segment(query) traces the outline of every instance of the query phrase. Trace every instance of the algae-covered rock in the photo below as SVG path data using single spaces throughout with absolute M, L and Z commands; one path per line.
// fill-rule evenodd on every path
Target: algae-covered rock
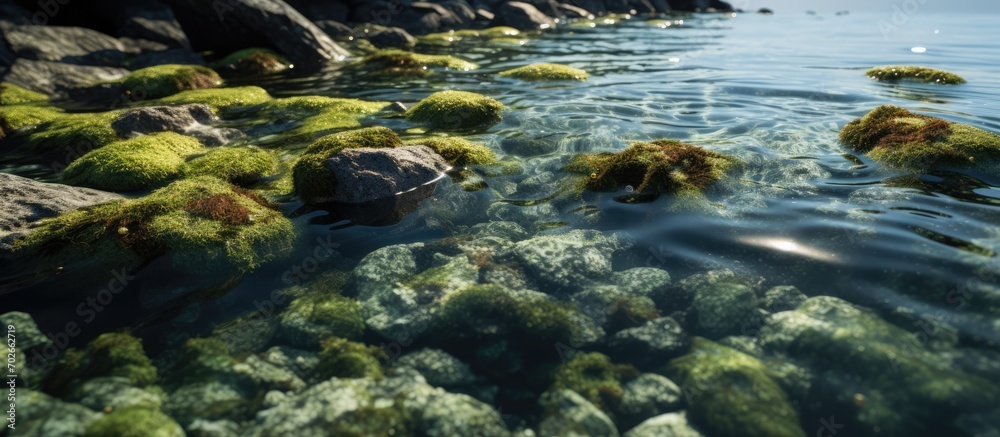
M 608 340 L 608 347 L 614 357 L 623 359 L 627 358 L 634 364 L 643 368 L 650 368 L 658 366 L 667 360 L 678 357 L 686 352 L 690 345 L 690 338 L 676 321 L 668 316 L 645 322 L 642 326 L 626 329 L 616 333 Z
M 1000 136 L 971 126 L 913 113 L 903 108 L 891 105 L 884 105 L 873 110 L 863 117 L 850 122 L 840 131 L 840 140 L 853 150 L 863 153 L 878 161 L 891 166 L 920 171 L 940 167 L 967 168 L 987 170 L 996 169 L 1000 159 Z
M 272 100 L 271 96 L 262 88 L 254 86 L 243 86 L 241 87 L 202 89 L 184 91 L 160 99 L 156 102 L 169 105 L 194 104 L 205 104 L 217 111 L 223 113 L 231 109 L 237 109 L 265 103 Z
M 204 144 L 210 146 L 219 146 L 244 137 L 243 132 L 229 128 L 214 128 L 210 124 L 219 120 L 207 105 L 199 104 L 190 104 L 175 106 L 161 106 L 141 107 L 127 110 L 112 121 L 111 126 L 118 135 L 124 138 L 132 138 L 141 135 L 169 131 L 191 136 L 196 138 Z
M 44 94 L 28 90 L 9 83 L 0 83 L 0 106 L 5 106 L 31 104 L 40 104 L 48 101 L 48 97 Z
M 569 437 L 578 436 L 600 436 L 615 437 L 619 435 L 614 422 L 602 411 L 577 393 L 571 390 L 564 389 L 549 391 L 542 395 L 539 402 L 546 411 L 546 416 L 539 426 L 540 435 L 549 436 Z
M 221 147 L 212 149 L 204 155 L 196 158 L 184 164 L 181 171 L 185 176 L 213 176 L 240 185 L 250 185 L 276 173 L 279 162 L 278 158 L 271 152 L 254 146 L 246 147 Z
M 139 405 L 126 407 L 114 410 L 102 416 L 88 425 L 84 434 L 85 437 L 107 437 L 111 436 L 122 437 L 184 437 L 185 433 L 179 424 L 162 412 L 159 408 Z
M 600 234 L 590 234 L 580 231 L 573 231 L 565 234 L 540 236 L 517 243 L 513 250 L 513 254 L 527 273 L 542 283 L 557 288 L 565 288 L 578 287 L 608 278 L 612 274 L 611 257 L 614 248 L 607 238 Z
M 948 84 L 961 84 L 966 82 L 961 76 L 945 71 L 925 67 L 915 66 L 880 66 L 867 70 L 865 74 L 870 78 L 881 81 L 915 80 L 927 83 Z
M 377 113 L 389 104 L 385 102 L 372 102 L 356 99 L 319 96 L 297 96 L 262 101 L 254 105 L 230 108 L 226 113 L 233 116 L 241 117 L 245 116 L 267 119 L 276 123 L 290 122 L 294 127 L 283 133 L 287 140 L 312 140 L 318 136 L 339 130 L 361 128 L 361 118 Z
M 462 167 L 497 164 L 498 160 L 495 153 L 487 147 L 482 145 L 473 143 L 461 137 L 429 137 L 421 139 L 409 140 L 405 144 L 420 145 L 424 145 L 430 148 L 440 155 L 450 164 L 457 167 Z
M 768 373 L 767 366 L 755 358 L 705 339 L 695 338 L 691 353 L 670 362 L 670 369 L 688 397 L 688 415 L 691 421 L 710 435 L 727 436 L 787 436 L 804 437 L 807 433 L 800 427 L 798 414 L 789 402 L 787 395 Z
M 692 145 L 673 140 L 662 139 L 648 143 L 640 142 L 633 143 L 623 151 L 616 153 L 607 152 L 575 156 L 563 170 L 583 176 L 581 186 L 585 189 L 596 191 L 617 191 L 631 187 L 633 192 L 639 194 L 664 194 L 690 192 L 700 192 L 723 177 L 725 173 L 735 162 L 733 158 Z
M 594 352 L 578 354 L 556 370 L 552 390 L 570 390 L 578 393 L 613 419 L 617 416 L 618 409 L 621 405 L 624 392 L 621 385 L 638 377 L 640 372 L 630 365 L 613 363 L 607 356 Z
M 55 151 L 65 154 L 68 162 L 82 154 L 121 139 L 111 126 L 112 121 L 120 115 L 122 111 L 118 110 L 91 114 L 83 113 L 63 114 L 45 109 L 26 106 L 17 106 L 13 107 L 0 107 L 0 114 L 9 109 L 13 110 L 20 109 L 31 111 L 31 121 L 21 127 L 34 126 L 29 132 L 25 133 L 25 143 L 34 151 L 43 153 Z
M 203 146 L 194 138 L 170 132 L 165 132 L 112 143 L 99 149 L 89 152 L 69 165 L 61 175 L 61 180 L 69 185 L 83 186 L 114 191 L 124 191 L 154 188 L 165 184 L 180 175 L 186 156 L 202 150 Z
M 163 402 L 163 394 L 158 387 L 148 387 L 142 388 L 134 386 L 130 378 L 118 376 L 103 376 L 85 380 L 75 387 L 64 399 L 79 403 L 95 411 L 100 411 L 106 408 L 118 409 L 131 406 L 142 405 L 150 407 L 159 407 Z
M 962 414 L 988 411 L 996 404 L 1000 391 L 995 383 L 964 371 L 959 362 L 953 360 L 957 350 L 932 351 L 913 333 L 887 322 L 872 312 L 834 297 L 821 296 L 808 299 L 795 310 L 777 313 L 770 316 L 759 332 L 760 345 L 767 351 L 778 354 L 817 373 L 809 396 L 824 400 L 825 406 L 815 414 L 825 415 L 834 414 L 846 426 L 851 426 L 860 435 L 897 435 L 948 432 L 952 420 Z
M 469 71 L 479 68 L 476 64 L 452 56 L 442 55 L 430 55 L 418 54 L 396 49 L 378 50 L 359 61 L 359 66 L 364 69 L 380 75 L 422 75 L 427 73 L 429 69 L 435 68 L 462 71 Z
M 500 113 L 504 106 L 497 100 L 475 93 L 451 90 L 434 93 L 409 109 L 405 114 L 406 119 L 410 121 L 444 129 L 464 129 L 487 128 L 498 123 L 502 120 Z
M 126 333 L 106 333 L 93 340 L 83 350 L 69 349 L 51 373 L 45 382 L 46 391 L 56 394 L 64 394 L 85 380 L 98 377 L 114 376 L 127 378 L 134 386 L 141 387 L 150 386 L 157 381 L 157 371 L 144 352 L 141 340 Z
M 62 401 L 46 394 L 26 387 L 18 387 L 16 391 L 16 426 L 14 435 L 22 436 L 40 436 L 79 437 L 83 435 L 87 425 L 99 418 L 100 414 L 79 404 Z
M 42 106 L 13 104 L 0 106 L 0 139 L 11 134 L 20 129 L 29 129 L 43 123 L 62 117 L 64 114 L 62 110 L 55 108 Z
M 692 307 L 696 316 L 698 333 L 709 338 L 718 339 L 728 335 L 738 334 L 757 326 L 758 315 L 757 310 L 757 300 L 753 289 L 746 285 L 738 282 L 718 282 L 703 285 L 695 290 L 693 303 Z
M 683 403 L 683 395 L 680 387 L 666 377 L 653 373 L 645 373 L 624 384 L 622 388 L 623 392 L 617 411 L 619 426 L 624 429 L 628 429 L 649 418 L 673 411 L 681 410 Z
M 331 335 L 351 340 L 358 340 L 363 332 L 365 326 L 361 307 L 357 302 L 350 298 L 332 294 L 314 292 L 294 300 L 280 315 L 281 334 L 294 346 L 313 349 L 317 347 L 321 340 Z
M 493 42 L 519 44 L 523 41 L 519 37 L 523 34 L 518 30 L 514 28 L 506 26 L 496 26 L 484 29 L 462 29 L 428 34 L 417 37 L 418 43 L 423 45 L 440 46 L 448 46 L 458 42 L 468 42 L 472 43 Z
M 675 413 L 668 413 L 651 418 L 641 423 L 624 434 L 624 437 L 704 437 L 704 434 L 690 424 L 686 412 L 679 412 Z
M 344 378 L 371 378 L 378 379 L 383 376 L 382 363 L 389 359 L 383 350 L 376 346 L 372 346 L 338 337 L 332 336 L 321 341 L 321 350 L 319 356 L 320 361 L 316 369 L 316 376 L 320 379 L 327 379 L 331 377 Z
M 529 81 L 585 81 L 589 78 L 589 74 L 583 70 L 559 64 L 549 64 L 540 63 L 523 66 L 498 73 L 502 77 L 506 77 Z
M 262 75 L 280 72 L 289 69 L 291 66 L 288 60 L 276 53 L 270 50 L 261 48 L 247 48 L 232 53 L 223 58 L 216 61 L 211 64 L 212 68 L 224 74 L 228 73 L 240 75 Z
M 149 67 L 133 71 L 121 80 L 122 87 L 136 99 L 155 99 L 175 94 L 182 91 L 191 90 L 213 88 L 221 84 L 222 80 L 216 72 L 207 67 L 196 65 L 186 65 L 168 64 Z
M 174 267 L 193 273 L 245 271 L 290 252 L 295 235 L 292 223 L 260 197 L 236 188 L 221 180 L 209 177 L 196 177 L 175 182 L 142 198 L 109 202 L 86 209 L 68 213 L 44 222 L 29 236 L 15 243 L 15 250 L 38 251 L 61 262 L 85 259 L 101 264 L 132 265 L 170 253 Z

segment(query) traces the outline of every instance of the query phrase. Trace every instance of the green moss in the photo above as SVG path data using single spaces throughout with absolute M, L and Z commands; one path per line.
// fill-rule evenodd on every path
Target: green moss
M 605 324 L 606 332 L 615 332 L 624 329 L 640 326 L 651 320 L 660 317 L 660 312 L 655 306 L 654 302 L 649 297 L 625 295 L 617 299 L 608 310 L 608 318 Z
M 70 349 L 50 373 L 45 383 L 46 391 L 58 395 L 63 395 L 73 388 L 73 384 L 89 378 L 112 376 L 128 378 L 135 386 L 144 387 L 154 384 L 157 379 L 157 371 L 143 351 L 141 340 L 126 333 L 105 333 L 90 342 L 84 350 Z
M 341 132 L 322 137 L 309 146 L 296 163 L 293 169 L 293 180 L 296 191 L 303 200 L 310 201 L 336 191 L 337 181 L 327 168 L 325 162 L 332 156 L 347 148 L 394 148 L 404 144 L 393 131 L 384 127 L 372 127 Z
M 699 192 L 721 178 L 729 167 L 735 162 L 733 158 L 698 147 L 673 140 L 664 139 L 648 143 L 640 142 L 633 143 L 620 153 L 604 153 L 576 155 L 563 170 L 584 176 L 582 183 L 583 188 L 595 191 L 615 191 L 631 186 L 636 194 L 654 194 L 685 192 Z
M 995 169 L 1000 161 L 1000 136 L 971 126 L 913 113 L 905 109 L 890 105 L 884 105 L 873 110 L 863 117 L 850 122 L 840 131 L 840 140 L 854 150 L 863 153 L 878 161 L 891 166 L 917 170 L 939 167 L 952 167 L 986 169 Z
M 56 108 L 40 106 L 22 105 L 10 105 L 8 106 L 0 106 L 0 129 L 9 134 L 16 130 L 24 128 L 30 128 L 38 125 L 64 116 L 63 110 Z
M 297 126 L 285 133 L 285 140 L 309 140 L 323 134 L 338 130 L 357 128 L 361 127 L 360 120 L 366 116 L 377 113 L 389 103 L 383 102 L 371 102 L 355 99 L 335 98 L 320 96 L 306 96 L 275 99 L 261 104 L 230 111 L 231 115 L 241 116 L 245 115 L 272 120 L 286 120 L 298 122 Z
M 379 50 L 367 56 L 359 61 L 358 67 L 371 72 L 382 75 L 422 75 L 427 73 L 428 69 L 438 68 L 450 70 L 467 71 L 478 69 L 476 64 L 455 57 L 444 55 L 430 55 L 418 54 L 395 49 Z
M 219 179 L 208 177 L 195 177 L 175 182 L 142 198 L 131 200 L 118 200 L 67 213 L 45 221 L 31 234 L 15 243 L 16 250 L 50 255 L 62 262 L 80 259 L 98 260 L 113 264 L 150 260 L 167 253 L 171 254 L 174 267 L 193 273 L 245 271 L 290 252 L 295 235 L 292 223 L 258 196 L 239 189 Z
M 375 346 L 371 346 L 337 337 L 329 337 L 321 342 L 320 362 L 316 369 L 319 378 L 326 379 L 333 377 L 346 378 L 374 378 L 379 379 L 383 377 L 381 362 L 389 360 L 383 350 Z
M 313 293 L 296 299 L 281 313 L 280 322 L 287 330 L 293 330 L 307 336 L 313 337 L 309 343 L 318 343 L 324 337 L 331 335 L 350 340 L 359 340 L 364 332 L 365 326 L 361 313 L 361 306 L 353 299 L 335 294 L 321 293 Z
M 62 182 L 72 185 L 84 186 L 113 191 L 125 191 L 152 188 L 164 185 L 179 175 L 186 156 L 203 149 L 202 145 L 194 138 L 171 132 L 164 132 L 134 138 L 113 143 L 99 149 L 89 152 L 69 165 L 61 175 Z
M 211 64 L 212 68 L 222 72 L 229 72 L 244 75 L 261 75 L 275 73 L 287 70 L 290 66 L 289 62 L 285 58 L 270 50 L 261 48 L 248 48 L 234 52 L 223 58 Z
M 504 107 L 502 103 L 489 97 L 474 93 L 450 90 L 434 93 L 412 107 L 405 113 L 405 117 L 411 122 L 428 124 L 434 127 L 446 129 L 460 129 L 487 128 L 498 123 L 502 120 L 500 113 Z
M 48 97 L 44 94 L 28 90 L 9 83 L 0 83 L 0 106 L 4 106 L 30 104 L 47 103 Z
M 402 404 L 398 400 L 391 405 L 376 405 L 372 400 L 367 403 L 353 410 L 338 416 L 336 421 L 328 428 L 324 430 L 328 435 L 350 437 L 385 436 L 404 436 L 417 435 L 413 419 Z
M 460 137 L 427 137 L 427 138 L 408 140 L 405 144 L 412 145 L 425 145 L 432 149 L 452 165 L 458 167 L 463 167 L 483 165 L 493 165 L 499 163 L 496 155 L 492 150 L 485 146 L 472 143 Z
M 553 64 L 538 63 L 504 71 L 499 73 L 500 76 L 530 81 L 585 81 L 589 78 L 589 74 L 582 70 L 563 65 Z
M 153 104 L 178 105 L 198 103 L 208 105 L 218 112 L 224 113 L 229 110 L 247 107 L 253 105 L 258 105 L 272 100 L 271 96 L 262 88 L 254 86 L 208 89 L 204 89 L 185 91 L 160 99 Z
M 83 435 L 87 437 L 183 437 L 185 433 L 179 424 L 156 407 L 139 405 L 121 408 L 103 415 L 96 420 L 88 424 Z
M 134 97 L 144 99 L 155 99 L 175 94 L 182 91 L 213 88 L 221 84 L 222 80 L 216 72 L 207 67 L 195 65 L 186 65 L 169 64 L 149 67 L 133 71 L 121 80 L 122 87 Z
M 224 379 L 233 374 L 232 367 L 236 362 L 229 354 L 227 345 L 218 338 L 192 338 L 185 342 L 180 351 L 180 356 L 165 378 L 168 386 L 174 388 L 193 383 L 207 383 Z
M 676 374 L 677 385 L 684 386 L 689 397 L 688 418 L 708 434 L 722 436 L 786 436 L 803 437 L 807 434 L 800 428 L 798 415 L 791 405 L 785 392 L 769 375 L 767 367 L 755 358 L 705 339 L 695 337 L 691 353 L 670 362 L 670 370 Z
M 417 38 L 420 44 L 435 45 L 451 45 L 452 43 L 466 40 L 474 42 L 480 42 L 486 40 L 507 40 L 521 35 L 520 31 L 514 28 L 505 26 L 498 26 L 485 29 L 469 29 L 455 30 L 424 35 Z
M 61 151 L 66 151 L 68 156 L 74 153 L 81 154 L 104 146 L 110 143 L 122 139 L 115 133 L 110 123 L 120 115 L 123 111 L 117 110 L 100 113 L 87 114 L 81 113 L 67 114 L 63 116 L 54 118 L 37 125 L 26 137 L 26 144 L 38 152 Z
M 187 162 L 181 171 L 186 177 L 197 176 L 214 176 L 239 185 L 247 185 L 255 183 L 277 171 L 279 160 L 274 154 L 266 150 L 253 146 L 246 147 L 224 147 L 214 148 L 204 155 Z
M 576 392 L 612 417 L 615 418 L 615 411 L 620 403 L 623 393 L 621 384 L 639 376 L 639 371 L 629 365 L 621 365 L 612 363 L 610 358 L 600 353 L 579 353 L 573 359 L 560 366 L 556 372 L 553 387 L 554 391 L 566 389 Z
M 966 82 L 963 78 L 955 74 L 940 70 L 925 67 L 913 66 L 881 66 L 867 70 L 866 75 L 870 78 L 882 81 L 895 81 L 906 79 L 922 81 L 926 83 L 951 84 L 961 84 Z

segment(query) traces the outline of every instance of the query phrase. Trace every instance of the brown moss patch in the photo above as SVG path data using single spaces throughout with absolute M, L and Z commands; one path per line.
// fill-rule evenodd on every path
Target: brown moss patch
M 193 214 L 212 219 L 230 225 L 241 225 L 250 223 L 251 219 L 248 209 L 238 204 L 229 196 L 222 194 L 218 194 L 210 197 L 194 199 L 183 208 Z

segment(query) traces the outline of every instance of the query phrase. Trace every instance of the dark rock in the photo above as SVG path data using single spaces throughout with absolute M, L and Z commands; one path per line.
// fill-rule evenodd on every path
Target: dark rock
M 662 317 L 648 322 L 641 326 L 620 331 L 610 338 L 608 345 L 613 356 L 635 357 L 634 365 L 649 368 L 661 365 L 670 359 L 683 355 L 690 346 L 690 338 L 684 332 L 679 323 L 669 317 Z
M 531 4 L 542 13 L 548 16 L 556 18 L 562 18 L 564 17 L 557 1 L 553 0 L 522 0 L 523 3 Z
M 94 83 L 120 80 L 130 71 L 119 68 L 73 65 L 64 63 L 23 59 L 17 59 L 3 78 L 3 82 L 9 82 L 27 89 L 58 97 L 65 97 L 74 89 L 92 86 Z
M 585 18 L 589 16 L 593 15 L 590 11 L 576 6 L 564 3 L 561 3 L 558 5 L 561 16 L 573 19 L 574 18 Z
M 205 61 L 199 54 L 195 53 L 188 49 L 179 48 L 175 49 L 145 53 L 135 58 L 132 63 L 131 67 L 135 69 L 139 69 L 152 66 L 170 64 L 193 65 L 205 65 Z
M 454 29 L 462 28 L 474 18 L 474 12 L 471 17 L 466 15 L 460 16 L 442 5 L 428 2 L 414 2 L 408 7 L 404 9 L 397 15 L 392 17 L 390 22 L 378 24 L 399 26 L 412 34 L 420 35 Z
M 411 47 L 416 44 L 416 39 L 403 29 L 394 27 L 369 34 L 369 39 L 374 46 L 381 48 L 387 47 L 398 48 L 402 48 Z
M 0 22 L 6 22 L 18 24 L 27 24 L 32 22 L 32 13 L 26 9 L 23 8 L 12 1 L 2 1 L 0 4 Z M 37 24 L 45 24 L 43 23 L 34 23 Z
M 190 42 L 176 18 L 171 8 L 165 4 L 154 0 L 150 0 L 131 5 L 122 12 L 122 17 L 118 25 L 118 36 L 159 42 L 170 48 L 191 48 Z
M 343 2 L 334 0 L 288 0 L 289 4 L 309 19 L 314 22 L 325 20 L 330 20 L 340 22 L 346 22 L 349 18 L 350 7 Z
M 674 10 L 688 12 L 694 12 L 705 11 L 710 7 L 709 0 L 668 0 L 670 8 Z
M 355 32 L 351 27 L 337 21 L 327 20 L 320 20 L 315 22 L 318 27 L 332 37 L 341 37 L 352 36 Z
M 510 2 L 499 7 L 493 20 L 490 26 L 509 26 L 521 30 L 536 30 L 540 28 L 550 28 L 556 25 L 553 18 L 546 15 L 530 4 L 521 2 Z
M 326 166 L 337 181 L 336 193 L 330 193 L 329 201 L 351 203 L 360 203 L 394 196 L 398 193 L 405 192 L 429 183 L 439 178 L 449 167 L 446 161 L 426 146 L 410 146 L 390 149 L 377 149 L 365 148 L 347 149 L 327 160 Z
M 123 66 L 127 55 L 125 46 L 117 39 L 96 31 L 79 27 L 41 26 L 35 25 L 15 25 L 3 29 L 3 35 L 12 51 L 20 58 L 45 61 L 55 61 L 71 64 L 101 66 Z
M 462 27 L 466 27 L 474 21 L 476 20 L 476 13 L 465 0 L 447 0 L 441 1 L 439 0 L 434 2 L 452 13 L 457 19 L 461 20 Z
M 40 182 L 11 174 L 0 173 L 0 190 L 3 194 L 0 198 L 0 252 L 7 252 L 13 239 L 27 233 L 31 224 L 45 218 L 55 217 L 61 213 L 120 198 L 117 194 L 91 189 L 74 187 L 66 185 Z
M 206 145 L 213 146 L 219 146 L 244 137 L 243 133 L 235 129 L 225 128 L 213 128 L 209 124 L 218 120 L 207 105 L 199 104 L 191 104 L 180 106 L 164 106 L 137 108 L 127 111 L 114 120 L 110 126 L 121 136 L 128 138 L 146 134 L 169 131 L 181 133 L 197 138 Z
M 709 0 L 709 8 L 713 9 L 717 12 L 731 12 L 735 10 L 730 3 L 724 1 L 718 0 Z
M 760 8 L 757 12 L 761 14 L 770 15 L 772 15 L 774 11 L 768 8 Z

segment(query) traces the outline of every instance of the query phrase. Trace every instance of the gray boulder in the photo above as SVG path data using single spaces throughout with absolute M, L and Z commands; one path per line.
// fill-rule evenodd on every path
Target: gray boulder
M 641 326 L 620 331 L 614 334 L 610 339 L 608 344 L 613 356 L 619 356 L 636 357 L 634 364 L 643 367 L 651 367 L 661 365 L 668 360 L 684 354 L 690 348 L 690 338 L 676 321 L 669 317 L 664 317 L 652 320 Z
M 546 411 L 546 416 L 539 426 L 539 435 L 543 437 L 558 437 L 594 436 L 617 437 L 619 434 L 615 425 L 607 415 L 591 403 L 575 392 L 568 390 L 561 390 L 553 392 L 547 392 L 542 395 L 540 402 Z
M 407 146 L 405 147 L 380 149 L 370 148 L 361 148 L 347 149 L 333 156 L 326 161 L 326 167 L 336 181 L 336 192 L 312 200 L 321 202 L 328 201 L 350 203 L 362 203 L 391 197 L 433 182 L 441 177 L 449 167 L 446 161 L 427 146 Z
M 118 39 L 94 30 L 77 27 L 27 25 L 13 25 L 3 30 L 3 35 L 12 51 L 20 58 L 45 61 L 52 61 L 78 65 L 120 67 L 124 65 L 127 55 L 127 48 Z
M 99 418 L 100 414 L 89 409 L 79 404 L 66 402 L 59 400 L 41 392 L 25 388 L 18 388 L 17 393 L 17 435 L 22 436 L 53 437 L 68 437 L 83 436 L 86 426 L 91 422 Z
M 149 0 L 130 5 L 122 12 L 118 27 L 118 34 L 122 37 L 141 39 L 157 42 L 172 48 L 191 48 L 190 42 L 180 25 L 170 7 L 155 0 Z
M 40 182 L 30 179 L 0 172 L 0 190 L 3 194 L 0 198 L 0 252 L 6 252 L 14 239 L 27 233 L 31 224 L 45 218 L 53 217 L 65 212 L 120 198 L 117 194 L 91 189 L 74 187 L 66 185 Z
M 440 387 L 455 387 L 474 383 L 476 379 L 469 366 L 453 356 L 441 350 L 428 348 L 400 357 L 394 364 L 398 367 L 409 367 L 421 374 L 429 384 Z
M 681 390 L 676 384 L 666 377 L 652 373 L 645 373 L 623 385 L 623 396 L 617 410 L 619 424 L 624 428 L 629 428 L 649 418 L 681 409 L 683 403 Z
M 491 26 L 509 26 L 521 30 L 535 30 L 555 27 L 556 24 L 554 19 L 538 10 L 536 7 L 528 3 L 520 2 L 509 2 L 500 6 L 495 13 L 494 19 L 491 23 Z
M 760 319 L 757 307 L 757 300 L 753 290 L 749 287 L 739 283 L 725 282 L 704 285 L 696 289 L 693 303 L 693 307 L 697 320 L 697 329 L 699 333 L 709 338 L 716 339 L 745 332 L 749 332 L 756 328 Z
M 685 412 L 679 412 L 665 414 L 648 419 L 624 434 L 624 437 L 703 437 L 704 435 L 689 423 Z
M 123 113 L 112 122 L 111 126 L 120 136 L 129 138 L 152 133 L 170 131 L 192 136 L 198 139 L 204 144 L 210 146 L 220 146 L 245 137 L 240 130 L 228 128 L 214 128 L 208 124 L 219 121 L 207 105 L 199 104 L 190 104 L 179 106 L 163 106 L 136 108 Z
M 517 243 L 513 249 L 513 255 L 528 274 L 543 284 L 558 289 L 582 286 L 599 282 L 612 276 L 611 255 L 615 249 L 614 245 L 600 233 L 575 230 L 564 234 L 540 236 Z
M 383 30 L 377 31 L 369 35 L 368 39 L 377 47 L 382 48 L 388 47 L 395 48 L 402 48 L 411 47 L 416 44 L 416 39 L 403 29 L 395 27 L 391 27 Z
M 59 98 L 70 97 L 77 90 L 93 87 L 95 83 L 116 81 L 127 75 L 130 71 L 120 68 L 76 65 L 58 62 L 41 61 L 19 58 L 11 66 L 3 78 L 3 82 L 8 82 L 28 89 Z M 105 94 L 107 104 L 121 92 L 113 87 L 107 87 L 108 90 Z
M 651 297 L 656 295 L 657 292 L 665 289 L 671 285 L 671 275 L 666 271 L 661 269 L 649 267 L 637 267 L 612 274 L 612 281 L 631 295 Z

